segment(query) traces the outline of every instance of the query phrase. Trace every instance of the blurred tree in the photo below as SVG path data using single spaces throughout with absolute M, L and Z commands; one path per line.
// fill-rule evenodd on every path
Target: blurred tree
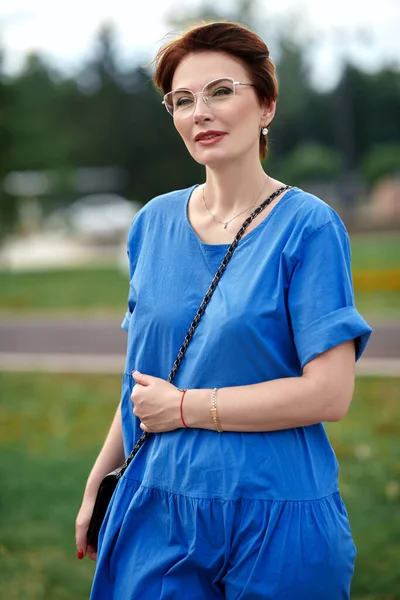
M 369 185 L 372 185 L 385 176 L 394 175 L 400 176 L 400 142 L 396 143 L 384 143 L 373 146 L 370 149 L 362 158 L 360 164 L 360 169 L 362 174 Z
M 309 114 L 309 108 L 312 96 L 315 95 L 310 86 L 306 67 L 300 46 L 288 39 L 282 39 L 277 66 L 277 74 L 279 86 L 279 96 L 276 115 L 271 128 L 271 151 L 282 156 L 301 142 L 313 139 L 312 130 L 308 129 L 311 121 L 304 116 Z
M 353 67 L 349 71 L 349 76 L 351 80 L 353 100 L 355 107 L 354 113 L 355 143 L 355 157 L 357 161 L 373 146 L 377 144 L 384 144 L 395 141 L 400 142 L 400 121 L 399 117 L 400 97 L 400 69 L 386 67 L 376 73 L 366 73 Z
M 380 156 L 375 153 L 364 159 L 362 168 L 360 163 L 372 146 L 393 141 L 400 141 L 400 124 L 397 115 L 400 104 L 400 72 L 386 68 L 376 74 L 364 73 L 351 64 L 347 63 L 343 71 L 341 79 L 335 91 L 336 101 L 336 114 L 335 118 L 336 144 L 342 155 L 342 167 L 339 181 L 342 204 L 348 207 L 354 204 L 358 190 L 362 187 L 361 175 L 368 175 L 368 181 L 374 180 L 381 173 L 393 171 L 396 154 L 390 156 L 390 150 Z M 376 167 L 372 164 L 371 160 L 377 160 Z
M 254 13 L 257 4 L 257 0 L 237 0 L 235 6 L 235 11 L 236 15 L 235 19 L 239 22 L 244 24 L 251 28 L 255 28 L 255 24 L 257 20 Z
M 122 193 L 143 202 L 160 193 L 202 181 L 204 169 L 191 159 L 170 118 L 161 103 L 161 94 L 152 86 L 152 68 L 135 65 L 124 71 L 119 66 L 117 37 L 112 25 L 104 24 L 95 39 L 92 57 L 73 78 L 64 76 L 49 67 L 40 56 L 30 54 L 21 72 L 7 80 L 0 76 L 0 179 L 11 170 L 54 169 L 62 173 L 64 194 L 70 189 L 69 174 L 72 168 L 83 167 L 120 166 L 131 177 Z M 292 29 L 280 25 L 276 31 L 290 31 L 290 39 L 284 32 L 275 51 L 280 92 L 277 113 L 271 131 L 268 170 L 285 178 L 284 171 L 297 180 L 299 173 L 312 168 L 299 149 L 307 148 L 316 164 L 320 165 L 321 178 L 336 173 L 336 150 L 342 153 L 346 168 L 365 173 L 365 164 L 379 160 L 364 157 L 378 144 L 400 143 L 400 122 L 397 115 L 400 98 L 400 72 L 391 67 L 374 74 L 367 74 L 349 65 L 336 89 L 324 94 L 311 86 L 306 58 L 305 37 L 292 36 Z M 260 15 L 256 0 L 242 0 L 224 17 L 244 22 L 262 35 L 261 29 L 268 31 L 267 40 L 277 35 L 272 22 L 265 22 L 265 14 Z M 178 29 L 194 21 L 219 19 L 214 6 L 209 4 L 198 13 L 172 19 Z M 387 171 L 391 151 L 386 151 L 386 167 L 377 167 L 376 172 Z
M 202 22 L 221 21 L 223 20 L 234 19 L 234 15 L 229 15 L 229 9 L 224 16 L 218 11 L 212 2 L 206 1 L 201 6 L 187 12 L 177 11 L 175 5 L 167 12 L 165 20 L 169 27 L 173 28 L 173 33 L 179 31 L 185 30 L 192 25 L 201 23 Z
M 356 102 L 354 84 L 354 71 L 349 65 L 345 65 L 342 75 L 336 90 L 336 112 L 335 117 L 336 129 L 336 144 L 342 155 L 342 169 L 344 173 L 350 172 L 355 167 L 356 161 L 356 141 L 355 120 Z
M 341 166 L 339 176 L 337 180 L 338 194 L 343 210 L 346 209 L 347 213 L 347 222 L 353 212 L 353 208 L 358 197 L 361 187 L 361 181 L 356 170 L 357 157 L 356 152 L 356 133 L 355 122 L 356 102 L 353 72 L 349 64 L 345 63 L 341 78 L 336 89 L 335 98 L 335 113 L 334 117 L 336 145 L 340 152 L 341 158 Z
M 314 181 L 318 182 L 335 180 L 339 176 L 341 167 L 341 158 L 339 152 L 331 147 L 320 144 L 312 143 L 302 143 L 297 146 L 285 156 L 280 166 L 281 177 L 288 181 L 292 185 L 296 185 L 300 186 L 304 183 Z
M 8 112 L 11 104 L 11 95 L 10 90 L 3 72 L 3 53 L 0 47 L 0 135 L 0 173 L 3 174 L 7 172 L 7 164 L 9 160 L 8 154 L 11 141 L 11 134 L 10 129 L 7 123 Z
M 10 155 L 10 164 L 14 170 L 48 169 L 55 168 L 68 164 L 71 149 L 69 134 L 68 120 L 61 109 L 63 95 L 68 87 L 67 82 L 63 82 L 59 74 L 54 70 L 49 68 L 43 59 L 37 54 L 30 54 L 26 60 L 22 72 L 9 84 L 13 98 L 13 106 L 10 112 L 8 121 L 12 134 L 12 141 Z
M 126 135 L 125 124 L 127 104 L 126 98 L 129 94 L 120 85 L 120 74 L 118 68 L 116 34 L 114 28 L 108 24 L 104 24 L 100 29 L 95 43 L 94 56 L 80 71 L 77 78 L 79 87 L 83 96 L 77 107 L 76 118 L 81 132 L 80 147 L 76 149 L 75 158 L 75 165 L 97 166 L 124 165 L 124 139 Z
M 13 198 L 6 193 L 3 185 L 3 181 L 11 166 L 11 149 L 13 137 L 10 125 L 10 112 L 13 105 L 13 95 L 12 90 L 3 72 L 3 52 L 0 47 L 0 239 L 12 228 L 16 218 L 16 204 Z
M 173 129 L 172 121 L 162 105 L 160 96 L 154 88 L 150 71 L 139 67 L 123 72 L 118 70 L 117 64 L 115 32 L 112 27 L 106 26 L 100 32 L 97 42 L 95 56 L 80 73 L 78 79 L 82 91 L 87 95 L 78 116 L 81 130 L 86 133 L 76 156 L 79 162 L 94 166 L 115 165 L 123 167 L 129 175 L 130 181 L 126 190 L 126 194 L 142 202 L 170 188 L 182 186 L 185 179 L 192 181 L 192 176 L 196 172 Z M 176 169 L 177 160 L 183 169 Z

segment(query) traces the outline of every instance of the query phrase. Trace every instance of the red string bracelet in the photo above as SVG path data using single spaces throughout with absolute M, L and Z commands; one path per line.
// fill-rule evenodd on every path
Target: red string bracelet
M 183 416 L 183 402 L 187 389 L 180 389 L 178 388 L 179 391 L 182 392 L 180 403 L 180 414 L 182 423 L 185 428 L 189 428 L 188 427 L 185 422 Z

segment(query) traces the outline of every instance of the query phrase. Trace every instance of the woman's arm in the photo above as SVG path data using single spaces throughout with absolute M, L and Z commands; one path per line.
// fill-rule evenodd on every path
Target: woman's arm
M 97 556 L 95 549 L 87 545 L 87 532 L 99 486 L 104 476 L 122 464 L 125 458 L 124 453 L 122 436 L 121 413 L 120 404 L 115 415 L 108 434 L 101 450 L 96 460 L 88 478 L 85 489 L 81 506 L 77 516 L 75 527 L 75 534 L 78 553 L 79 558 L 83 558 L 84 555 L 88 555 L 91 559 L 95 560 Z
M 222 388 L 218 392 L 217 406 L 221 428 L 226 431 L 270 431 L 309 425 L 325 421 L 337 421 L 344 417 L 350 405 L 354 389 L 355 369 L 355 356 L 354 341 L 348 341 L 320 355 L 305 365 L 302 376 L 275 380 L 252 385 Z M 184 402 L 184 420 L 188 426 L 210 429 L 214 429 L 210 415 L 210 405 L 211 389 L 188 390 Z
M 223 388 L 219 389 L 217 404 L 219 419 L 223 430 L 247 432 L 268 431 L 305 426 L 325 421 L 337 421 L 344 417 L 349 407 L 354 390 L 355 370 L 355 351 L 354 340 L 341 344 L 321 354 L 305 365 L 302 376 L 274 380 L 256 384 Z M 138 385 L 134 386 L 132 397 L 134 405 L 134 413 L 141 421 L 141 427 L 144 431 L 157 432 L 171 431 L 183 426 L 180 415 L 180 402 L 181 394 L 177 388 L 164 380 L 136 372 L 132 374 Z M 183 406 L 183 416 L 187 427 L 214 429 L 210 411 L 211 389 L 189 389 L 185 396 Z
M 85 489 L 84 498 L 95 498 L 101 481 L 105 475 L 121 465 L 125 460 L 122 436 L 121 415 L 121 409 L 119 404 L 108 434 L 101 450 L 96 460 L 88 478 Z

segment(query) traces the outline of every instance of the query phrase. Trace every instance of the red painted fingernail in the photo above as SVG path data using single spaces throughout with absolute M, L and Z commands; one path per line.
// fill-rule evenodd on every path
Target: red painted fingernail
M 77 558 L 80 560 L 84 558 L 84 554 L 83 550 L 79 549 L 77 552 Z

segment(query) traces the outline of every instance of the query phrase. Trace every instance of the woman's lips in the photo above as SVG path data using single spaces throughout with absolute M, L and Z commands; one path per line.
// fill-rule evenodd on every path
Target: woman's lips
M 196 142 L 204 146 L 207 146 L 212 145 L 222 140 L 222 139 L 227 134 L 224 133 L 220 134 L 214 134 L 209 137 L 200 139 Z

